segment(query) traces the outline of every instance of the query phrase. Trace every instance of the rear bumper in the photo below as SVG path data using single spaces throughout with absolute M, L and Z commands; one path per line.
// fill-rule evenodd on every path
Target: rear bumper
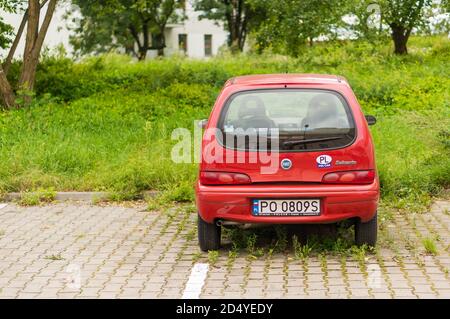
M 196 189 L 196 203 L 200 216 L 207 222 L 212 223 L 216 220 L 220 219 L 245 223 L 297 224 L 310 223 L 330 223 L 353 218 L 358 218 L 363 222 L 369 221 L 376 213 L 379 197 L 379 184 L 377 180 L 372 184 L 368 185 L 268 185 L 218 186 L 205 186 L 197 182 Z M 254 198 L 277 198 L 321 198 L 321 216 L 274 217 L 256 216 L 251 215 L 251 203 Z

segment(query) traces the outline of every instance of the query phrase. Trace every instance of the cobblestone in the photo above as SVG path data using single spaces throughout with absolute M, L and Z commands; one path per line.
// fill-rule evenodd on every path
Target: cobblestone
M 181 298 L 195 263 L 209 263 L 207 254 L 199 253 L 195 234 L 196 215 L 189 206 L 176 206 L 160 212 L 144 212 L 141 207 L 101 206 L 72 203 L 58 203 L 53 205 L 34 207 L 20 207 L 10 203 L 0 211 L 0 298 Z M 448 268 L 450 264 L 449 246 L 450 236 L 449 201 L 440 200 L 435 203 L 427 213 L 411 215 L 394 213 L 394 218 L 380 227 L 380 241 L 377 255 L 371 255 L 362 262 L 352 255 L 341 257 L 331 252 L 324 257 L 312 256 L 304 260 L 296 259 L 292 249 L 268 254 L 266 248 L 263 256 L 249 256 L 244 249 L 231 258 L 228 249 L 222 249 L 214 265 L 210 266 L 199 298 L 450 298 L 450 284 Z M 428 255 L 421 242 L 425 238 L 437 238 L 438 256 Z

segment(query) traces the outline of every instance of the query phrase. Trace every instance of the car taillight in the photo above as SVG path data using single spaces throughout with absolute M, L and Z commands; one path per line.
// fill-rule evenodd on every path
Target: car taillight
M 375 177 L 375 170 L 363 170 L 361 171 L 346 171 L 327 173 L 322 179 L 322 183 L 329 183 L 350 184 L 370 184 L 374 181 Z
M 251 178 L 245 174 L 238 173 L 218 172 L 200 172 L 200 183 L 206 185 L 219 185 L 242 184 L 251 184 Z

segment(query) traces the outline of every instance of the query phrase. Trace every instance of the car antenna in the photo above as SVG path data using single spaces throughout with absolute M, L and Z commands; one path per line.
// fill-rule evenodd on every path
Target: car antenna
M 309 126 L 309 124 L 305 124 L 304 126 L 303 135 L 303 139 L 306 140 L 306 132 Z M 306 143 L 304 146 L 304 149 L 306 149 Z
M 303 134 L 303 138 L 306 139 L 306 132 L 309 126 L 309 124 L 305 124 L 304 127 Z

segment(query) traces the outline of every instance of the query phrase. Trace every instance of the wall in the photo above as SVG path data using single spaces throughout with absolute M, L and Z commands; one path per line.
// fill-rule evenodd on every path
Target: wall
M 227 43 L 228 34 L 224 29 L 222 24 L 218 25 L 213 21 L 204 19 L 202 20 L 199 19 L 200 12 L 195 12 L 192 5 L 192 0 L 190 1 L 186 1 L 186 14 L 188 18 L 179 24 L 173 25 L 169 25 L 166 31 L 166 46 L 167 44 L 166 52 L 168 55 L 180 53 L 178 42 L 178 34 L 187 34 L 187 56 L 194 58 L 201 58 L 205 57 L 204 50 L 204 34 L 212 34 L 212 55 L 216 55 L 218 52 L 220 47 Z

